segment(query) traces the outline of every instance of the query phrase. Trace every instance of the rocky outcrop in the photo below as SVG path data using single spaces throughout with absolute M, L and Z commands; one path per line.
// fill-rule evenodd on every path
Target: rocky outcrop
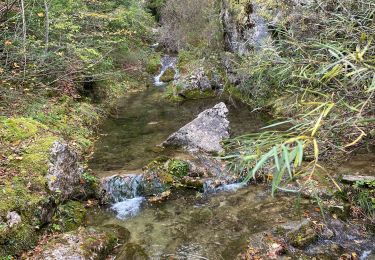
M 182 95 L 186 95 L 191 91 L 197 90 L 201 92 L 211 91 L 215 90 L 219 90 L 223 88 L 223 86 L 222 81 L 218 73 L 212 72 L 211 71 L 211 75 L 208 75 L 203 67 L 199 67 L 188 75 L 184 77 L 183 77 L 179 80 L 179 84 L 184 87 L 181 91 Z
M 258 6 L 252 1 L 248 0 L 235 2 L 230 0 L 222 0 L 222 14 L 221 14 L 224 33 L 225 47 L 226 45 L 227 50 L 242 55 L 246 54 L 249 50 L 263 47 L 267 45 L 270 39 L 266 20 L 257 13 Z
M 50 164 L 47 176 L 48 187 L 50 191 L 60 198 L 60 200 L 65 200 L 81 194 L 83 189 L 81 183 L 82 175 L 84 171 L 83 167 L 79 164 L 79 158 L 77 152 L 72 149 L 65 143 L 57 141 L 54 144 L 51 151 L 51 155 Z
M 199 114 L 197 118 L 192 121 L 170 136 L 168 138 L 163 144 L 163 146 L 172 146 L 183 147 L 189 151 L 195 151 L 199 150 L 205 152 L 214 153 L 218 153 L 222 151 L 221 141 L 226 138 L 229 138 L 229 122 L 227 118 L 228 110 L 225 104 L 223 102 L 216 105 L 212 108 L 206 110 Z
M 48 239 L 48 241 L 41 241 L 40 244 L 34 252 L 30 253 L 28 259 L 41 260 L 65 260 L 104 259 L 113 249 L 117 242 L 117 238 L 112 233 L 99 230 L 92 228 L 85 229 L 81 229 L 76 231 L 58 235 Z

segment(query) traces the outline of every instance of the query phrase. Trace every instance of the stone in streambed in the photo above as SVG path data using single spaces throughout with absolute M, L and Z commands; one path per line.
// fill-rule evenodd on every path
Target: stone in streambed
M 30 259 L 41 260 L 69 260 L 76 259 L 74 260 L 95 259 L 103 259 L 110 254 L 116 245 L 118 240 L 113 234 L 112 232 L 108 232 L 92 228 L 88 228 L 84 229 L 80 229 L 76 231 L 58 235 L 50 238 L 48 241 L 41 241 L 39 247 L 42 249 L 31 253 Z
M 167 83 L 173 81 L 175 76 L 175 70 L 172 68 L 168 68 L 162 75 L 160 79 L 163 82 Z
M 132 243 L 128 243 L 122 251 L 119 256 L 118 259 L 131 259 L 142 260 L 146 260 L 150 259 L 145 251 L 143 247 L 137 244 Z
M 200 150 L 204 152 L 214 153 L 218 153 L 223 151 L 221 144 L 222 139 L 229 138 L 229 122 L 227 118 L 228 110 L 225 104 L 222 102 L 209 109 L 208 109 L 199 114 L 197 118 L 192 121 L 170 136 L 168 138 L 163 144 L 163 146 L 172 146 L 183 147 L 190 151 Z
M 295 247 L 300 248 L 304 248 L 314 242 L 318 239 L 318 233 L 315 228 L 314 225 L 311 220 L 305 219 L 306 220 L 291 222 L 286 224 L 278 227 L 276 230 L 277 233 L 282 234 L 284 233 L 288 243 Z
M 140 194 L 142 188 L 141 186 L 143 182 L 143 174 L 116 174 L 111 176 L 103 178 L 101 181 L 102 196 L 101 197 L 103 203 L 121 202 L 122 201 L 133 198 Z

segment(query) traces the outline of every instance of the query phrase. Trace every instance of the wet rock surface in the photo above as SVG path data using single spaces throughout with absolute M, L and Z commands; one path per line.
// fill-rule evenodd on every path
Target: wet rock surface
M 167 68 L 169 69 L 166 69 L 164 73 L 161 75 L 160 80 L 163 82 L 167 83 L 173 81 L 175 77 L 175 69 L 171 68 Z
M 300 257 L 310 259 L 370 259 L 366 257 L 371 253 L 375 246 L 375 238 L 363 228 L 360 224 L 350 223 L 350 224 L 343 221 L 326 216 L 328 218 L 326 223 L 321 223 L 322 219 L 315 215 L 312 219 L 307 218 L 297 221 L 290 221 L 284 224 L 278 226 L 271 231 L 267 231 L 260 234 L 254 234 L 249 239 L 250 243 L 247 250 L 239 256 L 263 257 L 274 259 L 278 259 L 278 257 L 286 256 Z M 244 258 L 248 260 L 253 258 Z M 349 256 L 349 258 L 344 257 Z
M 229 122 L 227 118 L 228 110 L 225 104 L 222 102 L 210 109 L 208 109 L 199 114 L 197 118 L 192 121 L 170 136 L 168 138 L 163 144 L 165 146 L 172 146 L 183 147 L 189 151 L 200 150 L 206 152 L 210 152 L 217 153 L 223 151 L 221 144 L 222 139 L 229 138 Z
M 67 143 L 59 142 L 59 141 L 54 143 L 51 152 L 51 159 L 49 168 L 47 176 L 48 186 L 49 190 L 51 191 L 62 200 L 65 200 L 81 194 L 83 188 L 81 184 L 82 175 L 84 171 L 83 167 L 79 164 L 79 157 L 76 151 L 70 148 Z
M 113 202 L 119 202 L 128 199 L 133 198 L 138 195 L 141 191 L 141 184 L 143 181 L 143 177 L 141 172 L 137 174 L 117 174 L 112 176 L 106 177 L 101 180 L 102 200 L 104 203 Z
M 231 1 L 225 0 L 223 2 L 222 15 L 222 22 L 224 29 L 224 38 L 227 49 L 241 55 L 246 54 L 250 50 L 254 48 L 260 48 L 266 44 L 269 38 L 267 23 L 264 18 L 258 14 L 257 9 L 258 9 L 257 5 L 248 1 L 247 2 L 239 13 L 234 13 Z
M 108 232 L 102 231 L 92 228 L 87 228 L 85 229 L 81 229 L 77 231 L 54 236 L 45 241 L 42 240 L 36 250 L 30 253 L 28 259 L 43 260 L 41 259 L 54 260 L 58 260 L 103 259 L 112 251 L 118 239 Z
M 198 91 L 203 92 L 208 91 L 219 90 L 223 88 L 223 85 L 221 81 L 220 77 L 217 73 L 213 72 L 212 71 L 210 77 L 206 72 L 203 67 L 200 67 L 189 74 L 189 75 L 182 78 L 178 81 L 183 87 L 182 91 L 181 89 L 181 94 L 185 95 L 189 95 L 189 92 L 197 90 Z

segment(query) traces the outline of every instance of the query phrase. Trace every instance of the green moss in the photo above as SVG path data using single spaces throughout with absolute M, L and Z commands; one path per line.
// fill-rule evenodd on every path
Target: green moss
M 46 194 L 42 191 L 37 190 L 41 187 L 34 187 L 32 183 L 25 177 L 17 176 L 10 181 L 6 181 L 4 184 L 0 185 L 1 198 L 0 203 L 0 216 L 5 216 L 8 211 L 15 211 L 23 213 L 23 215 L 27 215 L 31 216 L 33 212 L 41 203 L 45 198 Z
M 178 55 L 178 60 L 177 67 L 180 72 L 180 73 L 184 74 L 189 72 L 190 71 L 191 71 L 192 64 L 190 63 L 195 63 L 198 61 L 198 57 L 195 56 L 196 52 L 184 50 L 181 50 Z
M 168 164 L 168 172 L 172 175 L 179 178 L 186 176 L 189 172 L 189 166 L 186 162 L 181 160 L 177 160 L 173 159 L 174 160 L 170 160 Z
M 30 225 L 26 224 L 21 224 L 11 228 L 6 227 L 0 228 L 0 259 L 6 256 L 11 255 L 16 255 L 25 250 L 29 250 L 36 245 L 38 237 L 37 237 L 35 228 Z
M 94 252 L 98 254 L 97 259 L 105 259 L 113 250 L 117 243 L 118 239 L 116 236 L 108 232 L 94 229 L 95 228 L 89 228 L 83 232 L 80 232 L 80 235 L 84 237 L 86 239 L 81 247 L 86 253 L 87 256 L 92 256 Z
M 154 74 L 158 73 L 161 68 L 161 55 L 158 53 L 149 57 L 148 63 L 147 63 L 146 67 L 146 71 L 150 74 L 154 75 Z
M 172 68 L 168 68 L 163 74 L 160 79 L 163 82 L 170 82 L 174 80 L 175 74 L 175 70 Z
M 119 260 L 120 259 L 131 259 L 144 260 L 148 260 L 149 258 L 142 246 L 132 243 L 128 243 L 125 248 L 124 248 L 120 254 Z
M 202 91 L 198 89 L 193 89 L 195 90 L 190 90 L 184 91 L 183 95 L 184 95 L 186 99 L 202 99 L 206 98 L 215 97 L 216 96 L 216 92 L 214 90 L 210 90 Z
M 34 136 L 38 133 L 38 131 L 42 129 L 46 129 L 46 127 L 40 123 L 30 118 L 19 117 L 17 118 L 10 118 L 0 121 L 0 138 L 11 142 L 17 141 L 21 141 Z
M 53 218 L 52 224 L 52 228 L 58 231 L 68 232 L 76 229 L 83 224 L 84 221 L 86 216 L 86 210 L 82 203 L 77 201 L 70 201 L 62 205 L 59 205 Z
M 312 224 L 306 224 L 301 226 L 298 230 L 287 233 L 287 238 L 291 245 L 292 245 L 298 248 L 303 248 L 307 246 L 318 239 L 318 236 Z
M 21 171 L 25 171 L 42 174 L 43 175 L 47 173 L 48 169 L 48 163 L 51 150 L 53 143 L 57 141 L 59 137 L 53 136 L 46 136 L 48 137 L 43 137 L 32 142 L 24 151 L 22 155 L 22 160 L 19 161 L 18 166 L 20 167 Z

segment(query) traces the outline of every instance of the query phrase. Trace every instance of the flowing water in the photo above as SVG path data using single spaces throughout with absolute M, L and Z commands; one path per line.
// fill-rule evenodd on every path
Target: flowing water
M 242 134 L 259 130 L 270 117 L 266 114 L 251 113 L 251 110 L 245 105 L 241 103 L 224 96 L 211 99 L 190 100 L 182 103 L 173 103 L 167 100 L 163 97 L 164 93 L 162 89 L 151 88 L 144 91 L 132 94 L 120 100 L 119 101 L 116 110 L 111 117 L 104 121 L 101 130 L 102 136 L 97 143 L 94 155 L 90 163 L 90 167 L 101 174 L 108 174 L 108 171 L 136 171 L 140 169 L 153 159 L 159 155 L 178 152 L 167 150 L 161 152 L 158 145 L 165 141 L 168 136 L 192 120 L 200 113 L 206 109 L 212 107 L 223 100 L 229 108 L 229 119 L 231 127 L 230 131 L 234 135 Z
M 177 59 L 176 57 L 168 56 L 163 56 L 161 60 L 161 64 L 162 66 L 159 74 L 154 77 L 154 85 L 157 87 L 161 87 L 166 85 L 166 83 L 160 80 L 163 75 L 167 69 L 172 68 L 175 72 L 174 80 L 179 78 L 179 72 L 176 65 L 177 61 Z
M 162 150 L 158 147 L 168 136 L 193 119 L 201 112 L 221 101 L 225 102 L 229 109 L 229 117 L 232 135 L 238 135 L 259 130 L 269 118 L 267 114 L 252 113 L 246 105 L 224 96 L 213 99 L 192 100 L 177 104 L 164 100 L 162 88 L 151 88 L 142 92 L 134 93 L 120 100 L 116 109 L 103 124 L 101 130 L 102 136 L 96 145 L 96 150 L 89 166 L 102 177 L 120 173 L 135 173 L 130 198 L 120 198 L 108 209 L 93 209 L 89 215 L 88 224 L 98 226 L 115 224 L 127 228 L 131 234 L 130 242 L 118 250 L 117 259 L 140 259 L 133 255 L 143 256 L 147 255 L 150 259 L 235 259 L 237 255 L 245 250 L 250 239 L 262 240 L 266 233 L 279 224 L 300 220 L 307 211 L 315 211 L 307 200 L 301 199 L 297 202 L 295 197 L 280 194 L 275 198 L 271 198 L 268 186 L 262 185 L 240 189 L 236 192 L 228 192 L 228 190 L 237 190 L 238 186 L 223 188 L 222 192 L 215 195 L 206 195 L 191 191 L 178 191 L 166 202 L 154 204 L 148 203 L 146 199 L 138 196 L 136 191 L 140 169 L 160 154 L 173 155 L 182 152 L 177 150 Z M 367 246 L 360 249 L 365 260 L 371 253 L 371 246 Z M 362 162 L 361 170 L 366 165 L 366 171 L 374 171 L 368 163 Z M 344 168 L 348 172 L 357 167 L 356 163 L 350 162 L 350 167 Z M 326 259 L 335 259 L 328 248 Z M 346 240 L 357 239 L 354 235 Z M 121 182 L 113 187 L 121 187 Z

